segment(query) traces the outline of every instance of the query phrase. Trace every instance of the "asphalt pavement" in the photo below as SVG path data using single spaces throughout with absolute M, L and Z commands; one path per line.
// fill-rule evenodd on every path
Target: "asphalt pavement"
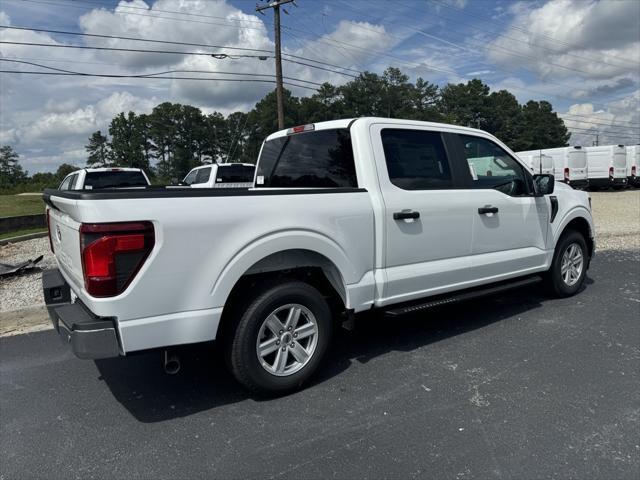
M 405 478 L 508 479 L 559 478 L 640 479 L 640 254 L 637 250 L 599 252 L 593 262 L 585 289 L 572 299 L 549 299 L 536 287 L 393 320 L 373 317 L 361 318 L 356 332 L 340 332 L 322 372 L 306 390 L 280 399 L 264 400 L 248 396 L 226 372 L 212 344 L 200 345 L 183 353 L 183 369 L 176 377 L 163 374 L 158 352 L 96 362 L 76 359 L 51 331 L 0 338 L 0 479 L 32 478 Z

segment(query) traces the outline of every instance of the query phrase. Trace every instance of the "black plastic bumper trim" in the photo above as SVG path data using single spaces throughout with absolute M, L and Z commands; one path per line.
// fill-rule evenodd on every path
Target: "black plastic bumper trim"
M 58 269 L 44 271 L 42 279 L 44 299 L 51 321 L 64 343 L 70 344 L 73 352 L 78 358 L 91 359 L 107 358 L 119 356 L 121 351 L 114 319 L 99 317 L 90 312 L 79 300 L 71 304 L 71 289 Z

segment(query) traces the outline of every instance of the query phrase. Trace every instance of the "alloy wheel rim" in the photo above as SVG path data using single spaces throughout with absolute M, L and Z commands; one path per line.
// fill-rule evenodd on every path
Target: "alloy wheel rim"
M 584 255 L 581 246 L 574 242 L 569 245 L 564 251 L 561 262 L 561 275 L 564 282 L 567 286 L 573 286 L 577 283 L 581 276 L 584 265 Z
M 286 304 L 276 309 L 266 317 L 260 328 L 256 344 L 256 352 L 260 365 L 269 373 L 276 376 L 288 376 L 297 372 L 310 362 L 317 346 L 318 336 L 318 325 L 315 317 L 309 309 L 299 304 Z

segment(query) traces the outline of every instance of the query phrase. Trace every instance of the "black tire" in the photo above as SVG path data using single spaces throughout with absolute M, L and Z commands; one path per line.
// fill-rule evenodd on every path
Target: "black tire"
M 289 280 L 263 287 L 253 298 L 246 307 L 237 309 L 236 323 L 226 340 L 227 362 L 232 373 L 239 383 L 253 393 L 266 396 L 280 395 L 299 389 L 315 372 L 323 359 L 331 339 L 333 324 L 330 308 L 321 293 L 311 285 L 295 280 Z M 299 370 L 284 376 L 277 376 L 263 367 L 257 353 L 257 343 L 263 324 L 271 313 L 290 304 L 302 305 L 313 315 L 317 329 L 317 338 L 314 349 L 307 362 Z M 297 361 L 289 349 L 285 358 L 290 354 L 292 360 Z M 280 354 L 277 348 L 273 355 Z M 303 313 L 301 318 L 308 319 Z
M 586 273 L 589 262 L 589 254 L 585 238 L 581 233 L 574 230 L 568 230 L 563 233 L 556 246 L 551 267 L 547 272 L 547 283 L 551 294 L 557 297 L 568 297 L 577 293 L 582 286 L 586 277 Z M 570 285 L 563 279 L 562 270 L 562 262 L 564 254 L 573 245 L 577 245 L 581 250 L 583 262 L 580 273 L 576 282 Z

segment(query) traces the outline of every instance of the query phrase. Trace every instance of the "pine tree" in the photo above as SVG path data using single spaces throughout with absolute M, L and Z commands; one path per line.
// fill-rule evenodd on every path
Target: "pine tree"
M 100 130 L 98 130 L 91 135 L 89 142 L 85 147 L 88 154 L 87 161 L 87 166 L 96 168 L 97 167 L 106 167 L 110 166 L 110 151 L 107 137 L 102 134 Z

